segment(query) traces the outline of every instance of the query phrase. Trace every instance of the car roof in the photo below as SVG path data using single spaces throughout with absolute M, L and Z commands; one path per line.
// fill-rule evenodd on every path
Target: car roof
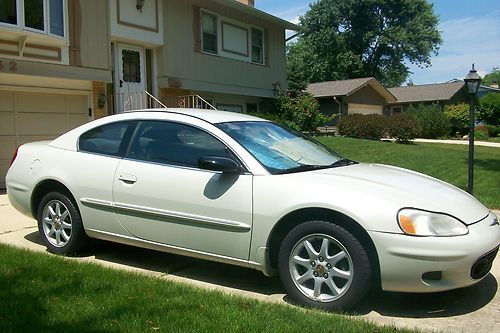
M 253 121 L 265 122 L 267 120 L 245 114 L 222 111 L 215 110 L 197 109 L 166 108 L 160 109 L 149 109 L 129 111 L 122 113 L 104 117 L 82 125 L 66 133 L 51 141 L 50 145 L 62 149 L 75 150 L 79 136 L 86 131 L 99 126 L 118 121 L 137 120 L 172 120 L 172 118 L 185 117 L 191 117 L 195 120 L 205 122 L 213 125 L 226 122 Z
M 163 108 L 159 109 L 149 109 L 128 111 L 123 114 L 125 118 L 132 119 L 144 117 L 151 118 L 157 117 L 158 119 L 162 119 L 162 114 L 180 114 L 200 119 L 213 124 L 228 122 L 245 121 L 266 121 L 266 120 L 246 114 L 215 110 L 207 109 L 198 109 L 176 108 Z

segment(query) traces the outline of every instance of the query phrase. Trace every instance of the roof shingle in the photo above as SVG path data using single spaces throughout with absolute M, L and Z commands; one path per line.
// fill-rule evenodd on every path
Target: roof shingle
M 464 81 L 457 81 L 449 83 L 444 83 L 421 85 L 387 88 L 397 99 L 397 103 L 403 103 L 450 100 L 464 85 Z
M 368 83 L 368 82 L 374 78 L 368 77 L 370 78 L 363 78 L 344 80 L 336 81 L 332 81 L 313 83 L 309 84 L 307 88 L 307 92 L 316 97 L 327 97 L 342 96 L 349 95 L 353 91 Z

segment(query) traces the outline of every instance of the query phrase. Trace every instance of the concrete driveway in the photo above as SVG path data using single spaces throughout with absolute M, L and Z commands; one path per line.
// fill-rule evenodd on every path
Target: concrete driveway
M 500 322 L 500 293 L 497 288 L 500 277 L 500 261 L 497 257 L 492 271 L 483 281 L 470 288 L 434 294 L 410 294 L 382 292 L 374 292 L 349 315 L 355 317 L 370 320 L 380 324 L 391 324 L 399 327 L 416 328 L 426 331 L 490 333 L 499 332 Z M 286 302 L 286 298 L 278 278 L 267 278 L 258 271 L 147 250 L 104 242 L 96 241 L 88 252 L 73 260 L 93 262 L 118 269 L 138 272 L 175 281 L 196 285 L 204 288 L 220 290 L 232 294 L 238 294 L 257 299 L 272 302 Z M 6 195 L 0 195 L 0 242 L 30 249 L 39 252 L 46 252 L 37 231 L 36 222 L 20 214 L 10 206 Z

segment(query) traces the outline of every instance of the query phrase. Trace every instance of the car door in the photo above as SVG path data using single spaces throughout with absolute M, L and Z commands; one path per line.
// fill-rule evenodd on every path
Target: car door
M 218 139 L 204 130 L 196 127 L 176 122 L 160 121 L 141 121 L 133 138 L 127 156 L 119 163 L 114 182 L 114 207 L 123 226 L 137 238 L 186 249 L 248 260 L 252 221 L 252 177 L 251 173 L 227 174 L 199 169 L 197 165 L 199 157 L 209 155 L 235 158 L 232 152 Z
M 130 139 L 137 124 L 135 121 L 121 121 L 110 123 L 96 127 L 82 134 L 78 141 L 78 150 L 73 156 L 69 157 L 65 163 L 68 167 L 67 172 L 70 177 L 71 188 L 78 202 L 86 230 L 103 231 L 118 234 L 125 234 L 112 208 L 113 199 L 112 192 L 114 176 L 119 163 L 124 155 Z

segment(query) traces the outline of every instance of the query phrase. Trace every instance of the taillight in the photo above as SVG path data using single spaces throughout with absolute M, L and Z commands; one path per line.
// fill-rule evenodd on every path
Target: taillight
M 12 165 L 16 158 L 18 153 L 19 147 L 17 147 L 12 158 L 11 163 L 10 161 L 10 166 Z

